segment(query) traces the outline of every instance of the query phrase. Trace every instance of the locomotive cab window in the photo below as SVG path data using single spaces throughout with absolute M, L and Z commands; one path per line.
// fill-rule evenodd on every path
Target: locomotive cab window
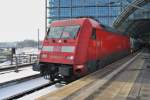
M 91 39 L 94 40 L 96 40 L 96 29 L 94 29 L 96 28 L 92 29 Z
M 71 26 L 51 26 L 48 32 L 47 37 L 48 38 L 64 38 L 62 39 L 70 38 L 68 39 L 72 38 L 76 38 L 77 36 L 78 31 L 79 33 L 80 26 L 78 25 L 75 25 Z

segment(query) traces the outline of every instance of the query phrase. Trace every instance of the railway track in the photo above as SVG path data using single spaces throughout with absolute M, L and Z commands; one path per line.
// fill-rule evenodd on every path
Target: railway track
M 25 81 L 40 77 L 40 73 L 32 71 L 32 67 L 31 66 L 27 68 L 20 68 L 18 72 L 17 73 L 13 71 L 14 70 L 0 72 L 0 89 L 5 87 L 17 84 Z
M 53 83 L 49 82 L 49 81 L 44 79 L 41 77 L 37 78 L 31 79 L 29 81 L 29 79 L 23 82 L 9 86 L 1 88 L 0 91 L 0 99 L 9 100 L 11 100 L 19 98 L 25 95 L 30 94 L 34 92 L 50 86 L 56 83 L 57 81 Z
M 62 99 L 65 100 L 81 100 L 86 99 L 92 95 L 95 91 L 96 90 L 102 87 L 107 83 L 109 83 L 110 80 L 118 74 L 128 67 L 128 65 L 132 63 L 141 53 L 136 54 L 138 55 L 134 54 L 129 56 L 113 63 L 98 71 L 76 81 L 71 83 L 64 87 L 60 88 L 60 89 L 47 94 L 48 95 L 41 96 L 38 100 L 53 99 L 58 100 Z
M 15 70 L 16 66 L 17 65 L 12 65 L 14 66 L 0 68 L 0 72 L 12 70 Z M 18 66 L 18 69 L 21 68 L 29 67 L 30 66 L 34 64 L 35 63 L 31 63 L 29 64 L 23 64 Z
M 3 71 L 3 68 L 1 72 L 0 70 L 0 75 L 12 72 L 15 72 L 15 68 L 10 69 L 12 68 L 8 69 L 10 68 L 7 69 L 7 67 L 5 71 L 5 67 Z M 18 72 L 25 70 L 25 68 L 31 68 L 32 70 L 32 66 L 30 65 L 27 66 L 26 64 L 25 66 L 21 67 L 20 67 L 16 70 L 18 70 Z
M 31 94 L 36 91 L 40 90 L 44 88 L 47 88 L 59 81 L 57 81 L 53 83 L 50 83 L 49 80 L 46 80 L 42 77 L 41 77 L 39 73 L 35 72 L 32 72 L 34 73 L 29 75 L 24 73 L 30 73 L 32 69 L 33 68 L 20 68 L 18 73 L 13 72 L 15 71 L 9 70 L 11 71 L 6 71 L 0 72 L 0 78 L 3 77 L 1 78 L 9 76 L 11 76 L 6 74 L 12 74 L 10 75 L 14 74 L 14 76 L 18 75 L 23 74 L 23 77 L 19 78 L 13 78 L 13 80 L 9 80 L 8 78 L 8 82 L 6 79 L 6 83 L 4 79 L 4 82 L 2 81 L 3 79 L 0 80 L 0 100 L 2 99 L 9 100 L 16 99 L 28 94 Z M 27 76 L 24 76 L 25 75 Z
M 20 93 L 13 95 L 7 98 L 4 99 L 7 100 L 13 100 L 18 99 L 24 96 L 32 93 L 36 91 L 38 91 L 45 88 L 49 87 L 59 82 L 57 80 L 56 82 L 44 84 L 38 87 L 24 91 Z
M 0 80 L 0 99 L 9 100 L 16 99 L 28 94 L 31 94 L 36 91 L 40 90 L 44 88 L 47 88 L 59 81 L 57 81 L 53 83 L 51 83 L 47 80 L 43 79 L 44 78 L 39 75 L 41 74 L 37 74 L 37 72 L 34 73 L 35 75 L 24 76 L 21 78 L 10 80 L 8 78 L 8 81 L 4 82 L 2 81 L 3 79 Z M 6 74 L 16 73 L 15 72 L 13 67 L 9 67 L 11 68 L 4 68 L 1 70 L 0 71 L 0 76 L 4 77 L 11 76 Z M 15 76 L 20 73 L 20 75 L 24 71 L 28 73 L 29 68 L 31 71 L 32 69 L 32 67 L 27 65 L 31 65 L 29 64 L 24 66 L 19 67 L 18 71 Z M 26 87 L 19 91 L 21 92 L 19 92 L 15 90 L 19 90 L 22 87 Z M 34 86 L 34 84 L 36 84 L 37 82 L 37 85 Z M 21 86 L 20 86 L 21 84 L 25 84 Z M 28 84 L 28 86 L 24 86 L 26 85 Z M 42 78 L 39 80 L 37 79 Z M 39 82 L 41 84 L 38 84 Z M 32 85 L 33 87 L 30 87 Z M 36 82 L 34 81 L 37 80 Z M 29 86 L 30 88 L 28 88 Z M 30 81 L 32 82 L 29 82 Z
M 36 74 L 36 75 L 29 76 L 17 79 L 8 81 L 3 83 L 0 83 L 0 89 L 3 88 L 14 85 L 27 81 L 33 79 L 40 77 L 40 74 Z

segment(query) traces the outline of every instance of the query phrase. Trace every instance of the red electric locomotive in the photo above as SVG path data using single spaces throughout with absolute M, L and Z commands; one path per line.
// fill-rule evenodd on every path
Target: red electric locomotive
M 95 71 L 98 69 L 103 67 L 108 64 L 129 54 L 130 52 L 130 41 L 128 36 L 120 34 L 120 33 L 116 31 L 111 28 L 105 26 L 96 21 L 90 18 L 77 18 L 75 19 L 65 20 L 61 20 L 52 22 L 49 29 L 43 42 L 43 46 L 41 51 L 38 65 L 33 65 L 33 69 L 37 71 L 40 71 L 42 75 L 46 76 L 46 78 L 49 78 L 52 82 L 56 78 L 61 78 L 67 80 L 78 78 Z

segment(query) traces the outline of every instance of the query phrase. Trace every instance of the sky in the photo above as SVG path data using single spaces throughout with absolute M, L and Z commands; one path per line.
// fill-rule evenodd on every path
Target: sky
M 45 27 L 44 29 L 45 21 L 45 0 L 0 0 L 0 42 L 7 42 L 22 41 L 26 39 L 30 39 L 37 40 L 38 33 L 37 31 L 39 27 L 40 33 L 40 40 L 42 40 L 45 34 Z

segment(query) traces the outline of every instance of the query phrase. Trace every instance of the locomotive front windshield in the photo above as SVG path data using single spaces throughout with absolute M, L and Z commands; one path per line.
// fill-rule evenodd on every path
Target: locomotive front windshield
M 47 38 L 65 38 L 63 39 L 72 38 L 76 38 L 78 32 L 80 27 L 79 25 L 75 25 L 73 26 L 54 26 L 50 27 L 49 31 L 48 32 Z

